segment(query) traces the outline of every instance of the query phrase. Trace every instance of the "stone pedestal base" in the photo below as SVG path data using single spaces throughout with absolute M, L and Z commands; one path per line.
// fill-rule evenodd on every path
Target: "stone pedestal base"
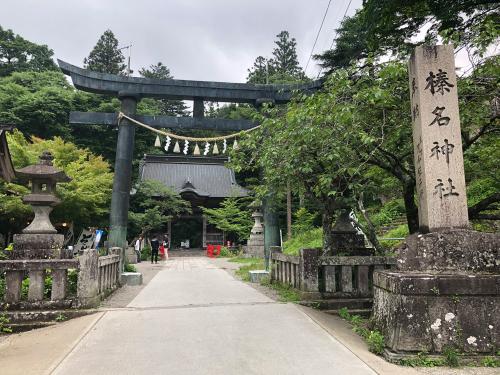
M 493 353 L 500 344 L 500 275 L 475 275 L 408 273 L 381 271 L 374 273 L 374 296 L 375 302 L 373 314 L 377 328 L 382 331 L 386 339 L 386 344 L 392 352 L 416 352 L 441 353 L 445 347 L 450 346 L 462 352 L 477 353 Z
M 457 230 L 452 231 L 410 235 L 398 251 L 397 264 L 395 271 L 379 271 L 374 273 L 374 307 L 373 316 L 376 327 L 384 333 L 388 349 L 397 353 L 409 353 L 426 352 L 432 354 L 441 354 L 446 347 L 451 347 L 460 352 L 472 354 L 493 354 L 500 346 L 500 275 L 499 268 L 500 236 L 492 233 L 481 233 L 468 230 Z
M 270 272 L 265 270 L 252 270 L 254 271 L 249 271 L 250 281 L 250 282 L 255 283 L 260 283 L 260 281 L 266 277 L 268 277 L 270 276 Z
M 135 264 L 138 262 L 137 258 L 137 254 L 134 249 L 133 247 L 127 247 L 126 249 L 125 256 L 128 264 Z
M 263 258 L 264 256 L 264 238 L 263 234 L 251 234 L 246 247 L 245 253 L 253 257 L 258 257 Z
M 14 249 L 11 256 L 15 259 L 59 259 L 64 257 L 62 250 L 64 239 L 64 235 L 60 234 L 15 234 L 13 239 Z

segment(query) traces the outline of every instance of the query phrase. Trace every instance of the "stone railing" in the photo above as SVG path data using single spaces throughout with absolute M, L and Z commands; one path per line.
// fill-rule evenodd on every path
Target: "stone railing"
M 272 247 L 271 252 L 272 267 L 271 272 L 271 279 L 294 287 L 300 290 L 305 298 L 373 298 L 373 274 L 375 270 L 390 269 L 396 264 L 396 259 L 392 257 L 378 256 L 321 256 L 320 249 L 301 249 L 300 254 L 296 256 L 282 254 L 280 247 Z
M 98 271 L 99 279 L 98 288 L 99 294 L 104 293 L 108 291 L 113 290 L 118 286 L 118 282 L 120 273 L 120 256 L 116 254 L 110 254 L 112 255 L 103 256 L 99 257 L 98 261 L 99 273 Z
M 6 260 L 0 261 L 0 272 L 5 272 L 5 281 L 4 304 L 13 307 L 24 306 L 43 307 L 47 305 L 63 306 L 70 307 L 73 301 L 67 299 L 68 269 L 78 269 L 80 265 L 77 259 L 32 259 L 30 260 Z M 50 298 L 44 298 L 45 290 L 45 278 L 48 270 L 51 270 L 52 280 L 52 288 Z M 30 279 L 27 298 L 27 301 L 21 301 L 22 291 L 22 285 L 25 274 Z
M 3 292 L 4 296 L 3 301 L 0 301 L 0 308 L 12 309 L 31 310 L 57 308 L 84 308 L 97 306 L 100 300 L 120 285 L 121 261 L 120 248 L 109 250 L 109 255 L 99 256 L 97 250 L 93 249 L 86 250 L 76 259 L 40 259 L 18 260 L 0 260 L 0 274 L 5 273 L 5 284 Z M 68 273 L 69 269 L 77 271 L 76 294 L 68 295 L 68 286 L 69 282 Z M 52 284 L 50 296 L 45 296 L 45 278 L 51 274 Z M 29 276 L 29 285 L 26 299 L 22 294 L 23 280 Z

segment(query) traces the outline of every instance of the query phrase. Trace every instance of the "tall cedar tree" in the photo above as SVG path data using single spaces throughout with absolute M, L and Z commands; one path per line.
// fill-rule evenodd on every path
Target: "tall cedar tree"
M 272 65 L 276 73 L 280 75 L 288 75 L 299 79 L 303 77 L 303 71 L 298 61 L 296 50 L 296 42 L 295 38 L 290 38 L 289 31 L 281 31 L 276 37 L 279 39 L 275 40 L 276 47 L 273 51 Z
M 55 70 L 56 67 L 52 59 L 53 51 L 45 45 L 38 45 L 27 40 L 16 34 L 10 29 L 5 30 L 0 25 L 0 77 L 7 76 L 14 72 L 33 71 L 38 71 Z
M 295 38 L 290 38 L 288 31 L 281 31 L 276 37 L 275 44 L 276 46 L 272 53 L 274 57 L 267 59 L 262 56 L 257 57 L 252 67 L 248 71 L 247 82 L 256 84 L 275 83 L 281 83 L 293 81 L 303 80 L 305 76 L 297 57 L 296 46 L 296 42 Z
M 188 116 L 188 108 L 182 100 L 175 100 L 159 99 L 154 101 L 158 104 L 158 108 L 161 115 L 178 116 Z M 139 70 L 140 75 L 146 78 L 159 79 L 172 79 L 174 78 L 171 74 L 169 69 L 164 65 L 160 61 L 155 65 L 150 65 L 149 68 L 143 68 Z
M 126 66 L 124 63 L 125 59 L 122 52 L 118 48 L 118 41 L 115 37 L 112 31 L 108 29 L 102 34 L 97 43 L 87 58 L 84 59 L 84 65 L 87 69 L 98 72 L 113 74 L 124 74 L 126 70 Z

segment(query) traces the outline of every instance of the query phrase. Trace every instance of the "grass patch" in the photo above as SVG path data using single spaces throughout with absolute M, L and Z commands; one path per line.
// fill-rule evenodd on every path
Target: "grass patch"
M 264 269 L 264 260 L 260 258 L 233 258 L 228 261 L 242 264 L 239 269 L 235 271 L 236 275 L 244 281 L 250 281 L 249 271 L 254 270 L 260 270 Z
M 279 302 L 296 302 L 300 301 L 300 294 L 296 289 L 289 285 L 276 282 L 272 283 L 269 277 L 266 277 L 261 280 L 260 284 L 276 291 L 279 297 Z
M 321 248 L 323 245 L 323 235 L 322 228 L 316 228 L 294 235 L 290 240 L 283 243 L 283 253 L 289 255 L 299 255 L 300 248 Z
M 348 321 L 353 327 L 353 331 L 361 336 L 366 342 L 370 351 L 376 354 L 380 355 L 383 353 L 385 346 L 385 337 L 377 330 L 369 330 L 369 321 L 365 319 L 358 315 L 352 315 L 348 312 L 347 308 L 343 308 L 339 310 L 339 316 L 343 319 Z
M 389 238 L 405 238 L 409 233 L 407 224 L 403 224 L 385 233 L 384 237 Z M 379 240 L 380 244 L 386 249 L 394 249 L 401 244 L 404 240 L 386 240 L 385 242 L 383 237 L 382 236 Z

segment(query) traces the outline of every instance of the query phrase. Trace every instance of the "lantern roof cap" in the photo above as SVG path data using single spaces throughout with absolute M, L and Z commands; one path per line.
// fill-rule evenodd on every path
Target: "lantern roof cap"
M 39 160 L 38 164 L 32 165 L 16 170 L 17 177 L 21 179 L 26 179 L 30 180 L 39 179 L 46 179 L 56 182 L 68 182 L 72 179 L 66 175 L 65 172 L 54 167 L 52 162 L 54 158 L 49 151 L 45 151 L 39 156 Z

